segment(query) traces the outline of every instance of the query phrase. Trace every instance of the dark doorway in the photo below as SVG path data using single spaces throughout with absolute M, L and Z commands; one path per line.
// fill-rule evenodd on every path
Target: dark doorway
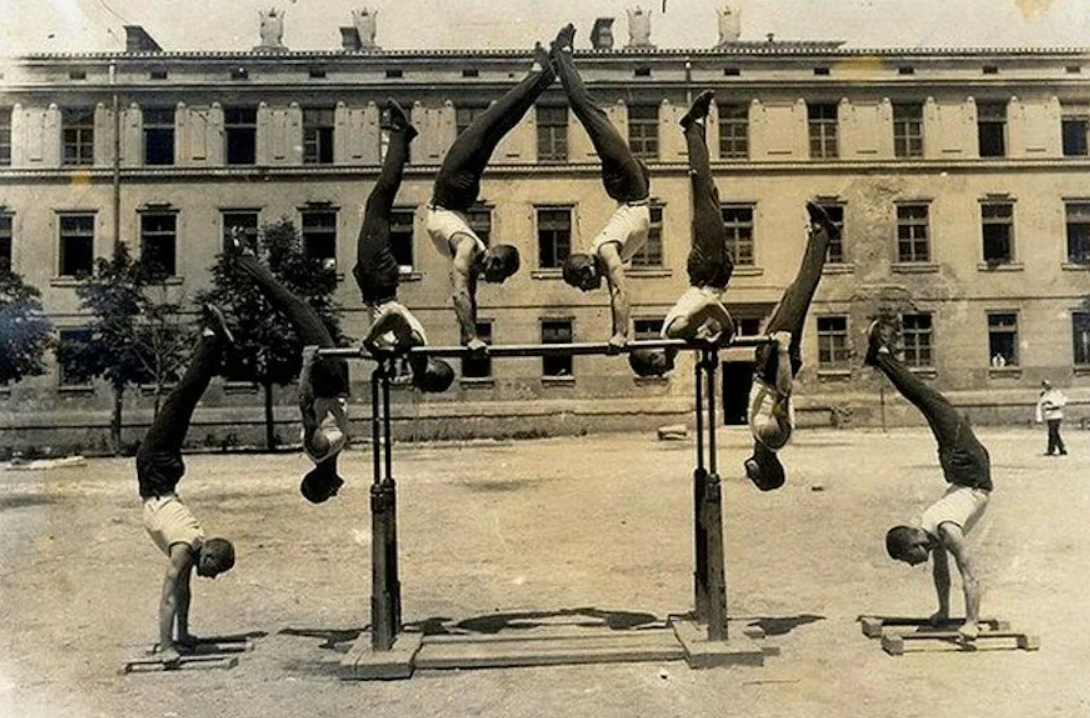
M 724 425 L 745 425 L 748 421 L 747 417 L 748 399 L 752 384 L 754 365 L 753 361 L 723 361 L 722 366 L 722 387 L 723 421 Z

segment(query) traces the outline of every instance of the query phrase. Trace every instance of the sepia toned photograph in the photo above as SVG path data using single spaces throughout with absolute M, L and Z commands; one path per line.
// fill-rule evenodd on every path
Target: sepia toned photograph
M 366 715 L 387 718 L 783 718 L 1090 717 L 1090 392 L 1090 2 L 1086 0 L 187 0 L 0 0 L 0 718 L 227 718 Z

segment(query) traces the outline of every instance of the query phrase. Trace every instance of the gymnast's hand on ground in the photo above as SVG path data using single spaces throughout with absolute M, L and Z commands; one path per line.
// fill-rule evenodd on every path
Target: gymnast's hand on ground
M 940 609 L 929 617 L 928 622 L 932 627 L 937 627 L 949 620 L 948 611 L 946 610 Z
M 966 643 L 974 641 L 979 636 L 979 625 L 974 621 L 966 620 L 958 630 L 958 636 L 961 641 Z
M 628 341 L 626 335 L 617 333 L 613 335 L 610 339 L 606 350 L 608 354 L 612 355 L 620 353 L 626 345 Z
M 167 668 L 172 668 L 178 666 L 180 662 L 181 656 L 175 645 L 164 647 L 160 647 L 157 656 Z

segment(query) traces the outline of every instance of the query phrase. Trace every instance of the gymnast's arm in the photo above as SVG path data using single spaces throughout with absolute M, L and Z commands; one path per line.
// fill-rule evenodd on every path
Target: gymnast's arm
M 478 336 L 476 329 L 476 300 L 475 296 L 477 280 L 473 265 L 479 250 L 475 241 L 466 234 L 457 234 L 451 240 L 455 247 L 451 277 L 454 289 L 453 300 L 454 309 L 461 328 L 463 340 L 468 348 L 475 351 L 486 345 Z

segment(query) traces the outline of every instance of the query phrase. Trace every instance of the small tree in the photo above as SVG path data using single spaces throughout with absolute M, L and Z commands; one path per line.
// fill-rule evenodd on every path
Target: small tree
M 97 258 L 93 274 L 83 278 L 76 289 L 81 310 L 91 315 L 90 341 L 62 343 L 58 351 L 59 360 L 83 376 L 105 378 L 111 387 L 113 402 L 111 415 L 110 444 L 115 454 L 120 453 L 123 401 L 126 388 L 131 384 L 150 383 L 155 385 L 155 409 L 157 413 L 163 385 L 174 379 L 186 354 L 190 334 L 179 322 L 179 305 L 166 301 L 165 278 L 158 271 L 132 259 L 127 244 L 117 243 L 111 258 Z
M 252 280 L 238 268 L 232 255 L 220 254 L 210 270 L 213 279 L 211 289 L 200 294 L 199 301 L 215 303 L 226 312 L 235 330 L 236 346 L 229 359 L 228 376 L 257 383 L 263 389 L 267 449 L 275 449 L 277 442 L 273 414 L 274 386 L 285 386 L 297 378 L 300 370 L 303 345 L 289 322 L 275 311 Z M 272 272 L 285 287 L 308 302 L 322 318 L 336 339 L 342 338 L 339 326 L 339 308 L 331 297 L 336 288 L 336 273 L 304 252 L 302 242 L 292 222 L 286 218 L 262 228 L 258 243 Z
M 0 260 L 0 385 L 18 381 L 25 377 L 44 373 L 45 369 L 43 358 L 45 352 L 53 343 L 50 322 L 43 314 L 39 291 L 35 287 L 25 284 L 21 276 L 12 271 L 6 260 Z

